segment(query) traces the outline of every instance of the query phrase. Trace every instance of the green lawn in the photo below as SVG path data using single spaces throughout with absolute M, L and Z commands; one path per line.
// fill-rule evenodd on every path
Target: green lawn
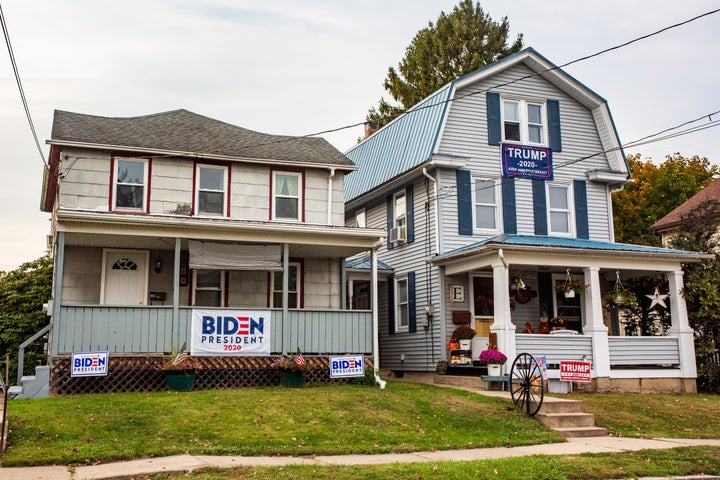
M 467 392 L 421 384 L 393 383 L 386 389 L 349 385 L 327 385 L 300 389 L 266 388 L 188 392 L 164 392 L 91 395 L 33 400 L 14 400 L 9 403 L 10 446 L 3 457 L 3 466 L 61 464 L 82 464 L 186 453 L 201 455 L 263 455 L 362 454 L 484 447 L 513 446 L 564 441 L 560 436 L 513 409 L 509 403 Z

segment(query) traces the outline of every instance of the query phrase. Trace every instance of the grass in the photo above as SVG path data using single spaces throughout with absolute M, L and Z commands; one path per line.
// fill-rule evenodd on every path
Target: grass
M 626 437 L 649 438 L 720 438 L 720 397 L 712 395 L 635 394 L 616 394 L 569 395 L 562 397 L 582 400 L 584 412 L 595 414 L 596 425 L 607 428 L 610 434 Z
M 523 445 L 563 441 L 561 437 L 514 409 L 506 402 L 463 391 L 411 383 L 393 383 L 386 390 L 352 385 L 336 386 L 327 385 L 300 389 L 266 388 L 188 392 L 165 392 L 92 395 L 31 400 L 14 400 L 9 404 L 10 446 L 3 456 L 3 466 L 12 466 L 84 464 L 188 453 L 196 455 L 309 455 L 366 454 Z
M 238 480 L 243 479 L 266 480 L 276 479 L 281 480 L 323 479 L 332 480 L 368 480 L 372 479 L 395 480 L 445 480 L 449 478 L 456 480 L 542 480 L 607 479 L 668 476 L 680 476 L 700 474 L 713 475 L 720 474 L 720 447 L 692 448 L 683 447 L 669 450 L 648 450 L 630 453 L 614 454 L 590 454 L 559 456 L 536 456 L 463 462 L 399 463 L 383 465 L 343 466 L 301 466 L 297 465 L 281 467 L 247 467 L 228 469 L 209 468 L 188 474 L 143 476 L 133 477 L 133 480 L 153 479 L 220 480 Z

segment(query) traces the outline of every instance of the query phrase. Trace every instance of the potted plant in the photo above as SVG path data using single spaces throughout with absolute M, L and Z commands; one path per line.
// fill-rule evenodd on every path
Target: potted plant
M 561 330 L 566 328 L 566 322 L 564 318 L 560 317 L 552 317 L 554 318 L 550 318 L 549 322 L 552 330 Z
M 447 371 L 448 366 L 448 362 L 444 360 L 439 360 L 436 366 L 436 373 L 440 374 L 441 375 L 445 375 Z
M 294 355 L 284 355 L 278 358 L 271 364 L 271 368 L 280 376 L 281 385 L 288 387 L 297 388 L 303 387 L 305 383 L 305 375 L 309 370 L 309 366 L 307 362 L 304 358 L 301 353 Z
M 460 349 L 469 350 L 471 347 L 471 340 L 475 337 L 476 333 L 475 330 L 468 326 L 464 325 L 456 328 L 453 332 L 451 339 L 457 340 L 460 344 Z
M 487 365 L 489 376 L 500 376 L 502 366 L 507 362 L 507 357 L 501 352 L 493 348 L 489 348 L 480 352 L 479 360 L 483 363 Z
M 191 390 L 194 384 L 196 368 L 195 361 L 188 353 L 184 351 L 184 348 L 180 349 L 173 348 L 171 355 L 166 355 L 161 362 L 155 368 L 164 372 L 167 384 L 170 389 L 176 391 L 187 391 Z
M 564 293 L 566 298 L 574 298 L 576 293 L 584 293 L 586 289 L 590 285 L 586 285 L 579 280 L 572 278 L 568 278 L 561 282 L 556 283 L 556 291 Z

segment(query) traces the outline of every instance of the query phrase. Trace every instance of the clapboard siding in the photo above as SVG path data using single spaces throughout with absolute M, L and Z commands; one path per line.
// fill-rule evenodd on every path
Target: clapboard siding
M 53 333 L 53 356 L 80 352 L 105 351 L 112 353 L 145 353 L 166 352 L 183 344 L 190 345 L 192 308 L 180 308 L 178 322 L 173 321 L 173 309 L 169 307 L 78 306 L 62 306 L 60 319 L 56 321 Z M 368 311 L 291 310 L 284 321 L 280 310 L 267 310 L 272 313 L 271 335 L 271 353 L 294 352 L 298 349 L 307 353 L 330 354 L 361 353 L 372 354 L 372 314 Z
M 677 337 L 609 337 L 610 367 L 628 366 L 679 365 L 680 361 L 679 344 Z
M 523 334 L 516 334 L 516 351 L 519 353 L 528 353 L 534 356 L 546 356 L 548 365 L 556 365 L 563 360 L 584 360 L 592 362 L 592 337 L 583 335 L 567 336 L 563 336 Z

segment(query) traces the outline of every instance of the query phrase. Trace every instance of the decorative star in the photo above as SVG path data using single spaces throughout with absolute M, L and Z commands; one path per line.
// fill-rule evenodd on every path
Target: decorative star
M 663 308 L 667 308 L 665 301 L 669 296 L 669 294 L 660 294 L 658 287 L 656 287 L 654 293 L 645 296 L 652 301 L 649 309 L 651 309 L 658 305 L 662 306 Z

